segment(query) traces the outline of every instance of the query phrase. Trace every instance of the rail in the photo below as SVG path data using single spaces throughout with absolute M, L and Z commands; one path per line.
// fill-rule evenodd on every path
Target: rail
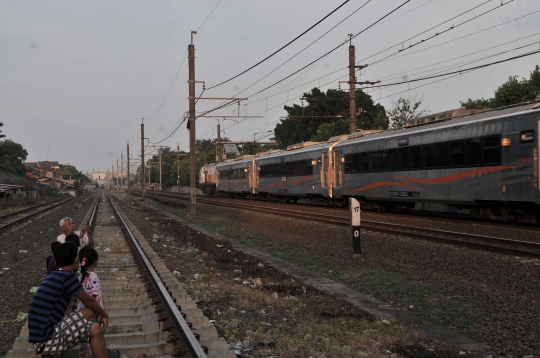
M 164 305 L 165 310 L 169 313 L 169 317 L 171 318 L 176 329 L 182 336 L 183 343 L 191 357 L 206 358 L 204 350 L 200 345 L 175 303 L 168 292 L 168 288 L 162 283 L 161 279 L 150 261 L 145 254 L 135 237 L 122 217 L 116 205 L 110 196 L 105 194 L 114 211 L 114 214 L 122 226 L 124 231 L 127 235 L 133 248 L 140 260 L 143 264 L 145 269 Z
M 540 257 L 540 243 L 516 240 L 458 232 L 417 227 L 367 220 L 362 220 L 362 228 L 368 230 L 403 235 L 419 239 L 461 246 L 512 255 L 526 257 Z M 349 226 L 350 222 L 348 217 L 277 208 L 270 208 L 258 205 L 247 204 L 238 202 L 232 203 L 207 199 L 198 198 L 198 203 L 206 203 L 214 205 L 244 209 L 278 215 L 322 222 L 343 226 Z M 150 191 L 146 196 L 158 198 L 161 197 L 172 198 L 179 200 L 190 200 L 175 193 L 154 192 Z M 132 192 L 137 195 L 137 190 Z
M 74 199 L 74 197 L 65 198 L 59 199 L 36 205 L 26 208 L 7 214 L 0 216 L 0 229 L 7 227 L 37 214 L 47 210 L 63 204 L 66 202 Z M 20 217 L 10 221 L 8 220 L 24 213 L 28 213 L 28 215 L 24 215 Z M 8 222 L 2 222 L 6 220 Z

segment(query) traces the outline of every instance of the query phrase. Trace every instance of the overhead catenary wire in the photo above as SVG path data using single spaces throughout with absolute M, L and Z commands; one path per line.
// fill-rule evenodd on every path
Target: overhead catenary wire
M 523 18 L 531 16 L 540 12 L 540 10 L 533 12 L 501 23 L 463 36 L 434 45 L 430 47 L 406 54 L 387 59 L 383 61 L 378 61 L 378 63 L 391 60 L 396 59 L 400 57 L 411 55 L 415 53 L 424 51 L 429 49 L 447 44 L 456 41 L 494 29 L 501 26 L 515 21 Z M 337 70 L 331 72 L 322 76 L 289 89 L 287 91 L 302 87 L 308 84 L 319 80 L 329 76 L 345 69 L 348 67 L 344 67 Z M 275 97 L 286 92 L 280 92 L 252 101 L 252 103 L 256 103 L 264 100 L 268 98 Z M 364 60 L 361 60 L 356 62 L 358 63 Z M 338 79 L 340 79 L 347 76 L 343 76 Z M 371 66 L 375 64 L 369 65 Z
M 234 76 L 222 82 L 208 88 L 208 90 L 212 89 L 228 82 L 246 73 L 252 69 L 256 67 L 272 57 L 293 43 L 314 28 L 334 13 L 351 0 L 347 0 L 344 2 L 316 23 L 295 38 L 288 43 L 277 50 L 273 53 L 249 68 Z

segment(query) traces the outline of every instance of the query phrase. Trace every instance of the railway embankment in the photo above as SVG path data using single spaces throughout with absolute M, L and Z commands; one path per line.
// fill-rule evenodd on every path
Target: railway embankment
M 170 270 L 176 273 L 190 288 L 191 295 L 197 298 L 206 315 L 214 320 L 220 334 L 240 353 L 255 357 L 276 354 L 292 357 L 307 354 L 313 356 L 352 356 L 349 350 L 388 357 L 388 351 L 397 355 L 456 356 L 460 350 L 406 329 L 398 320 L 369 314 L 343 299 L 342 295 L 329 292 L 325 293 L 304 282 L 289 271 L 272 268 L 268 261 L 235 249 L 230 242 L 208 235 L 143 204 L 125 194 L 121 194 L 118 201 L 128 215 L 146 237 L 152 236 L 151 244 L 156 252 L 163 257 Z M 201 213 L 201 222 L 215 229 L 215 221 Z M 182 215 L 187 213 L 155 204 L 162 209 Z M 273 341 L 274 347 L 265 347 L 264 342 Z M 237 236 L 232 229 L 227 236 Z M 185 261 L 191 256 L 195 256 L 196 260 Z M 462 348 L 462 352 L 469 354 L 469 350 Z

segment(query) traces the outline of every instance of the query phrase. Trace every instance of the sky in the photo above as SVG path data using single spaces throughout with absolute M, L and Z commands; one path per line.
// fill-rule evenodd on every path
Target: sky
M 264 117 L 220 120 L 222 135 L 236 141 L 271 138 L 280 116 L 286 115 L 283 105 L 300 104 L 300 97 L 316 86 L 325 91 L 338 85 L 348 74 L 348 33 L 360 34 L 353 39 L 358 64 L 369 64 L 357 75 L 360 80 L 381 80 L 383 85 L 459 70 L 503 60 L 540 49 L 540 1 L 530 0 L 351 0 L 289 46 L 245 74 L 216 87 L 212 87 L 237 75 L 281 48 L 341 5 L 345 1 L 311 0 L 227 0 L 125 1 L 0 0 L 0 120 L 6 138 L 22 144 L 28 152 L 27 161 L 57 161 L 74 165 L 83 172 L 112 168 L 129 142 L 132 161 L 140 160 L 140 124 L 144 117 L 145 135 L 152 146 L 157 144 L 189 150 L 189 134 L 184 123 L 178 126 L 188 109 L 188 65 L 187 52 L 191 31 L 198 31 L 194 36 L 196 81 L 205 81 L 206 89 L 201 98 L 249 98 L 212 114 L 221 116 L 238 115 Z M 540 60 L 540 53 L 465 73 L 367 90 L 374 100 L 389 109 L 398 98 L 423 98 L 423 106 L 433 113 L 460 107 L 459 102 L 469 98 L 492 97 L 495 89 L 513 75 L 527 78 Z M 197 139 L 215 139 L 218 118 L 201 118 L 196 123 Z M 201 99 L 197 104 L 197 113 L 212 109 L 223 101 Z M 285 80 L 280 81 L 337 47 L 336 50 Z M 196 95 L 201 96 L 202 83 L 196 83 Z

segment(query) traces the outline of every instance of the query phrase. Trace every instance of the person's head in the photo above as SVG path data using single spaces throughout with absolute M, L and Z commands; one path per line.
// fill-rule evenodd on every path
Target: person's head
M 64 218 L 60 220 L 59 224 L 62 229 L 66 235 L 69 234 L 73 233 L 75 230 L 75 226 L 73 220 L 69 217 L 64 217 Z
M 80 244 L 80 239 L 78 235 L 74 234 L 70 234 L 65 237 L 65 243 L 69 243 L 73 245 L 78 248 L 79 248 Z
M 79 265 L 77 254 L 78 250 L 77 247 L 70 243 L 63 243 L 56 248 L 54 252 L 54 256 L 57 267 L 68 270 L 76 270 Z
M 53 242 L 51 244 L 51 250 L 54 255 L 55 248 L 56 249 L 60 244 L 61 246 L 61 243 L 57 241 Z
M 93 270 L 97 265 L 99 257 L 97 251 L 93 247 L 87 246 L 79 250 L 79 261 L 81 269 L 81 283 L 85 279 L 88 274 L 88 270 Z

